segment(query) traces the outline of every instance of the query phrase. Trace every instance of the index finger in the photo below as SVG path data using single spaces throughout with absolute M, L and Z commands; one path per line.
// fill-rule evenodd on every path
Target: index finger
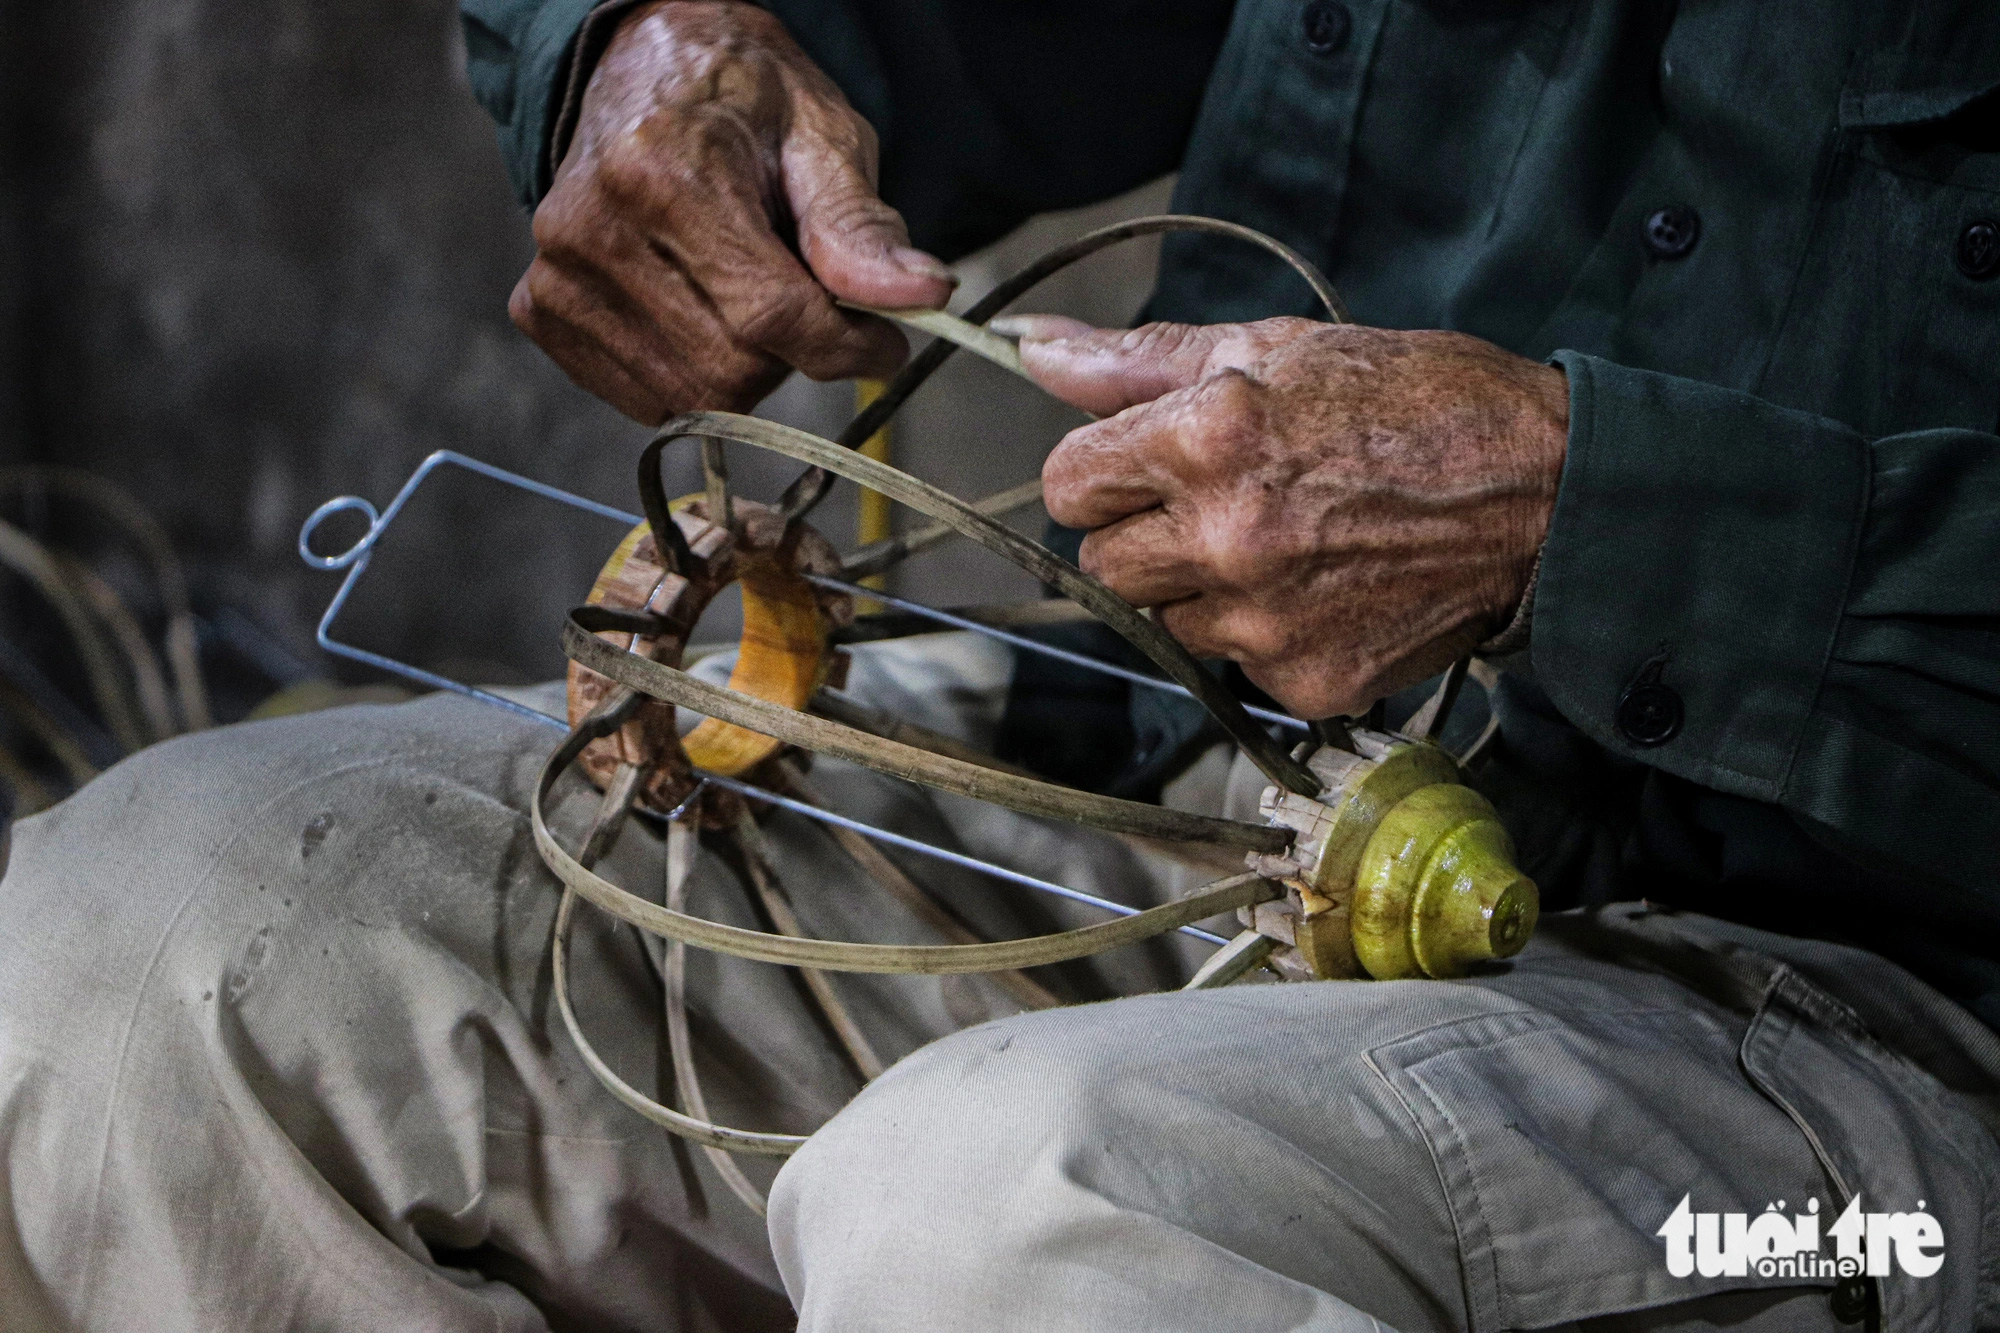
M 1073 429 L 1051 453 L 1043 466 L 1044 502 L 1052 519 L 1067 526 L 1085 529 L 1098 528 L 1165 503 L 1177 491 L 1165 454 L 1174 447 L 1172 413 L 1160 411 L 1153 405 L 1142 405 L 1110 419 Z
M 1277 346 L 1306 331 L 1323 327 L 1310 321 L 1278 318 L 1247 324 L 1194 325 L 1155 322 L 1131 330 L 1095 329 L 1073 320 L 1041 315 L 1014 315 L 991 321 L 995 331 L 1018 337 L 1021 360 L 1026 373 L 1054 396 L 1103 417 L 1193 386 L 1223 370 L 1248 370 Z

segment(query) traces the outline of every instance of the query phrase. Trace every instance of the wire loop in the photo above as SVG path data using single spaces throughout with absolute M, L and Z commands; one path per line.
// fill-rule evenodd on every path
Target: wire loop
M 303 561 L 312 568 L 329 571 L 348 568 L 370 551 L 385 527 L 380 513 L 371 501 L 359 496 L 349 495 L 332 498 L 319 506 L 303 522 L 298 539 L 298 551 Z M 348 549 L 333 555 L 320 555 L 312 549 L 311 539 L 321 525 L 335 514 L 357 512 L 365 515 L 368 525 L 366 530 Z

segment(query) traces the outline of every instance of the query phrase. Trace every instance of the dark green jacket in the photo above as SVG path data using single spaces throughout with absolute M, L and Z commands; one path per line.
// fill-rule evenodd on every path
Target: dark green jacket
M 768 0 L 883 134 L 885 191 L 922 243 L 951 255 L 987 241 L 1031 212 L 1104 197 L 1178 167 L 1177 209 L 1235 219 L 1287 240 L 1327 270 L 1363 323 L 1459 329 L 1565 366 L 1573 395 L 1569 454 L 1532 620 L 1534 684 L 1511 684 L 1502 701 L 1506 744 L 1490 780 L 1554 905 L 1642 895 L 1798 933 L 1853 938 L 1900 959 L 2000 1027 L 2000 369 L 2000 5 L 1991 0 L 1357 0 L 1016 0 Z M 464 0 L 475 89 L 496 116 L 524 201 L 547 188 L 553 133 L 589 0 Z M 1153 314 L 1197 322 L 1311 312 L 1303 286 L 1249 248 L 1175 240 L 1167 248 Z

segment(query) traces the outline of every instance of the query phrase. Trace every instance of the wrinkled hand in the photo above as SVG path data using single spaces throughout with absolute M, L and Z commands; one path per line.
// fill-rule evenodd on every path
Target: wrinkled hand
M 903 221 L 877 195 L 875 133 L 767 12 L 733 0 L 670 0 L 639 7 L 624 19 L 588 80 L 573 141 L 533 222 L 538 255 L 512 295 L 511 316 L 578 384 L 648 425 L 691 407 L 749 409 L 795 367 L 818 379 L 887 374 L 901 362 L 908 347 L 893 325 L 836 308 L 834 297 L 882 307 L 941 306 L 953 283 L 940 261 L 910 247 Z
M 1441 669 L 1503 626 L 1521 600 L 1550 518 L 1566 447 L 1568 408 L 1565 375 L 1474 338 L 1449 332 L 1402 332 L 1289 319 L 1211 326 L 1152 325 L 1128 332 L 1102 331 L 1049 316 L 1013 319 L 1027 369 L 1042 385 L 1078 407 L 1109 418 L 1073 431 L 1048 458 L 1043 472 L 1048 510 L 1058 522 L 1086 529 L 1082 566 L 1135 604 L 1154 607 L 1163 626 L 1197 654 L 1230 657 L 1263 689 L 1303 718 L 1359 713 L 1376 700 Z

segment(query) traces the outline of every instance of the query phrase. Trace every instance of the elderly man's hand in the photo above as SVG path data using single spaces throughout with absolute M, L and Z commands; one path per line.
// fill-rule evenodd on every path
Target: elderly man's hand
M 1059 397 L 1108 419 L 1073 431 L 1044 467 L 1047 507 L 1059 522 L 1091 530 L 1082 547 L 1082 565 L 1136 605 L 1156 607 L 1162 624 L 1194 652 L 1238 660 L 1252 680 L 1301 717 L 1361 712 L 1374 700 L 1431 674 L 1501 628 L 1520 602 L 1550 519 L 1567 443 L 1567 386 L 1563 373 L 1460 333 L 1392 331 L 1288 319 L 1219 326 L 1152 325 L 1128 332 L 1102 331 L 1048 316 L 1013 319 L 1029 373 Z
M 669 0 L 639 7 L 625 18 L 589 78 L 573 142 L 533 223 L 538 255 L 512 295 L 511 315 L 580 385 L 648 425 L 692 407 L 748 409 L 795 367 L 818 379 L 885 374 L 899 365 L 908 347 L 891 324 L 836 308 L 834 297 L 888 307 L 942 306 L 953 281 L 940 261 L 910 247 L 903 221 L 876 194 L 876 141 L 873 131 L 766 11 L 734 0 Z

